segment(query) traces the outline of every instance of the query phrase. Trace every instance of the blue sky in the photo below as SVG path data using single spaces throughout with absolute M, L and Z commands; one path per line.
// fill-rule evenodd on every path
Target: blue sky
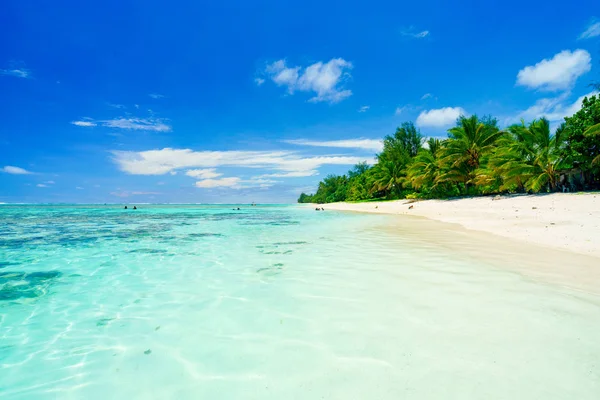
M 391 134 L 403 121 L 415 121 L 425 136 L 442 136 L 459 114 L 493 114 L 505 125 L 546 115 L 555 125 L 578 109 L 581 97 L 592 92 L 591 82 L 600 80 L 600 18 L 600 8 L 594 0 L 564 3 L 498 1 L 457 3 L 437 1 L 407 2 L 301 2 L 262 1 L 248 2 L 161 2 L 157 1 L 49 2 L 5 0 L 0 15 L 0 202 L 293 202 L 301 191 L 311 192 L 327 173 L 342 173 L 361 160 L 372 161 L 384 134 Z

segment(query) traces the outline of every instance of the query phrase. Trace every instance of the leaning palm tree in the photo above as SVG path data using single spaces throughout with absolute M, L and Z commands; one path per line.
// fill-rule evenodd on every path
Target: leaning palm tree
M 379 161 L 372 169 L 370 174 L 371 188 L 371 192 L 382 192 L 388 195 L 388 194 L 399 195 L 402 187 L 406 181 L 405 170 L 404 171 L 405 164 L 391 158 L 383 156 L 384 157 L 379 157 Z
M 441 163 L 447 167 L 448 171 L 440 175 L 436 180 L 439 182 L 463 183 L 466 189 L 475 182 L 476 175 L 475 171 L 482 166 L 481 163 L 485 156 L 489 154 L 493 151 L 496 141 L 502 136 L 502 132 L 493 124 L 483 122 L 475 115 L 469 117 L 461 116 L 458 121 L 458 125 L 449 130 L 449 138 L 445 143 L 441 151 Z
M 596 135 L 600 136 L 600 123 L 592 126 L 591 126 L 584 131 L 584 135 L 589 136 Z M 600 154 L 599 154 L 592 160 L 591 165 L 594 166 L 599 165 L 600 167 Z
M 522 119 L 521 123 L 510 126 L 506 132 L 498 139 L 496 147 L 489 161 L 487 171 L 491 171 L 492 178 L 499 178 L 502 183 L 499 187 L 500 190 L 510 190 L 525 191 L 525 184 L 532 176 L 531 166 L 535 157 L 535 137 Z
M 413 188 L 417 190 L 428 188 L 435 190 L 437 185 L 435 181 L 441 170 L 439 164 L 438 156 L 442 141 L 436 138 L 429 138 L 427 141 L 427 147 L 420 150 L 407 169 L 407 179 Z
M 562 155 L 563 140 L 560 129 L 555 136 L 550 133 L 550 125 L 547 119 L 543 118 L 532 121 L 527 127 L 523 121 L 518 125 L 512 125 L 508 130 L 510 134 L 505 145 L 498 148 L 498 157 L 495 162 L 504 161 L 498 168 L 504 181 L 504 188 L 515 184 L 533 192 L 538 192 L 544 189 L 551 191 L 556 190 L 560 177 L 560 171 L 568 166 L 568 162 Z

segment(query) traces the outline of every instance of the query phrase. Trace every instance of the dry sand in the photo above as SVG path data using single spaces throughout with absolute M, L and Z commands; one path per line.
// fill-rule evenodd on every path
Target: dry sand
M 385 202 L 350 203 L 335 203 L 323 205 L 326 210 L 350 211 L 420 216 L 443 222 L 458 224 L 470 230 L 481 231 L 510 238 L 518 241 L 537 244 L 555 249 L 563 249 L 591 256 L 600 257 L 600 193 L 558 194 L 495 196 L 446 200 L 429 200 L 412 202 L 405 200 Z

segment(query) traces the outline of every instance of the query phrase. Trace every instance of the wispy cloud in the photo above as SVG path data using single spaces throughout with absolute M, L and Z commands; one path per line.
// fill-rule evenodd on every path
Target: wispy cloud
M 52 184 L 50 185 L 55 184 L 55 181 L 49 180 L 51 181 L 47 181 L 44 183 L 48 184 Z
M 45 184 L 37 184 L 36 187 L 42 188 L 46 188 L 49 187 Z
M 112 103 L 107 103 L 108 106 L 114 108 L 120 109 L 124 109 L 126 108 L 125 105 Z
M 528 66 L 519 71 L 517 77 L 517 85 L 525 86 L 529 88 L 537 89 L 545 91 L 567 90 L 571 88 L 579 77 L 591 70 L 591 55 L 585 50 L 579 49 L 572 52 L 567 50 L 562 51 L 550 59 L 545 59 L 532 66 Z
M 164 95 L 155 93 L 151 93 L 150 95 L 149 93 L 149 97 L 153 98 L 154 99 L 160 99 L 165 97 Z
M 311 176 L 318 175 L 318 171 L 316 170 L 309 170 L 307 171 L 295 171 L 291 172 L 281 173 L 265 174 L 259 176 L 262 178 L 289 178 L 306 177 Z
M 71 124 L 82 127 L 93 127 L 98 125 L 94 122 L 87 120 L 80 120 L 78 121 L 72 121 Z
M 153 118 L 125 118 L 121 117 L 123 118 L 113 119 L 114 120 L 101 121 L 103 125 L 107 127 L 114 128 L 130 130 L 144 130 L 162 132 L 168 132 L 172 130 L 171 126 L 164 123 L 164 120 Z
M 75 189 L 80 190 L 84 190 L 84 188 L 79 186 L 78 186 L 76 187 L 75 188 Z
M 239 177 L 224 177 L 226 178 L 214 179 L 206 179 L 195 182 L 196 187 L 205 189 L 220 188 L 237 189 L 235 190 L 253 188 L 267 188 L 273 186 L 277 181 L 272 180 L 261 177 L 253 177 L 249 179 L 243 179 Z
M 11 166 L 4 166 L 0 171 L 5 173 L 17 175 L 22 175 L 33 174 L 33 173 L 29 171 L 19 167 Z
M 166 124 L 164 119 L 154 118 L 149 118 L 121 117 L 110 120 L 101 120 L 95 121 L 90 119 L 86 119 L 77 121 L 72 121 L 71 123 L 77 126 L 84 127 L 93 127 L 98 125 L 106 127 L 128 130 L 141 130 L 161 132 L 169 132 L 172 130 L 171 126 Z
M 323 165 L 353 165 L 364 160 L 369 157 L 344 156 L 338 155 L 310 156 L 302 156 L 292 151 L 194 151 L 190 149 L 179 149 L 165 148 L 160 150 L 137 151 L 112 151 L 113 159 L 122 171 L 136 175 L 162 175 L 168 173 L 174 174 L 178 169 L 201 168 L 214 168 L 224 166 L 232 166 L 250 168 L 258 168 L 269 169 L 276 173 L 308 173 L 313 174 Z
M 265 81 L 265 79 L 258 77 L 254 79 L 254 83 L 255 82 L 257 86 L 261 86 Z
M 370 106 L 366 105 L 361 107 L 360 107 L 358 111 L 359 113 L 363 113 L 369 110 L 370 108 Z
M 112 195 L 118 197 L 122 197 L 122 198 L 141 195 L 153 195 L 162 194 L 161 192 L 143 191 L 134 191 L 119 190 L 115 191 L 109 193 Z
M 428 93 L 424 94 L 421 98 L 421 100 L 425 100 L 430 98 L 433 97 L 431 93 Z
M 414 26 L 409 28 L 401 31 L 401 35 L 407 37 L 418 39 L 422 39 L 428 37 L 431 33 L 427 30 L 420 31 L 416 32 Z
M 215 168 L 211 168 L 207 169 L 199 169 L 189 170 L 184 173 L 188 176 L 201 179 L 211 179 L 216 178 L 223 175 L 221 173 L 217 173 Z
M 598 91 L 593 91 L 578 98 L 572 103 L 568 101 L 569 93 L 565 92 L 559 96 L 551 98 L 543 98 L 536 101 L 534 105 L 520 112 L 515 116 L 507 120 L 507 123 L 514 123 L 522 119 L 529 121 L 543 117 L 547 118 L 551 122 L 562 122 L 564 117 L 572 115 L 581 109 L 584 98 L 600 94 Z
M 322 62 L 315 63 L 306 67 L 297 66 L 289 67 L 285 60 L 279 60 L 267 66 L 264 72 L 276 85 L 286 87 L 289 95 L 293 94 L 297 91 L 304 92 L 313 92 L 317 95 L 307 100 L 310 102 L 320 102 L 337 103 L 352 95 L 352 91 L 342 88 L 344 81 L 352 77 L 348 71 L 353 68 L 351 63 L 341 58 L 335 58 L 326 63 Z
M 0 75 L 4 75 L 11 76 L 19 78 L 26 78 L 30 77 L 30 71 L 25 69 L 20 68 L 22 69 L 0 69 Z
M 595 19 L 588 25 L 588 26 L 584 32 L 578 37 L 579 40 L 592 38 L 595 37 L 600 36 L 600 22 Z
M 212 188 L 223 187 L 236 188 L 240 186 L 241 178 L 235 177 L 225 177 L 227 178 L 215 179 L 206 179 L 198 181 L 195 184 L 196 187 L 201 188 Z
M 396 107 L 394 114 L 396 116 L 397 116 L 403 113 L 407 108 L 406 106 L 402 107 Z
M 427 110 L 420 113 L 416 121 L 416 125 L 423 127 L 433 127 L 440 128 L 447 127 L 453 124 L 459 116 L 468 114 L 462 107 L 446 107 L 444 108 Z
M 283 142 L 290 144 L 308 146 L 338 148 L 355 148 L 367 150 L 381 151 L 383 147 L 382 141 L 378 139 L 369 139 L 360 138 L 356 139 L 348 139 L 325 141 L 318 141 L 302 139 L 286 140 Z

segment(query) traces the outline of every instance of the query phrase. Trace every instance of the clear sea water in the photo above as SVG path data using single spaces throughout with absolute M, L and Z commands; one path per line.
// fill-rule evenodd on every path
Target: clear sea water
M 597 296 L 537 281 L 386 228 L 390 216 L 326 212 L 289 206 L 243 206 L 239 212 L 232 206 L 141 206 L 139 210 L 124 210 L 117 206 L 0 206 L 0 397 L 14 399 L 545 399 L 600 399 L 600 301 Z

